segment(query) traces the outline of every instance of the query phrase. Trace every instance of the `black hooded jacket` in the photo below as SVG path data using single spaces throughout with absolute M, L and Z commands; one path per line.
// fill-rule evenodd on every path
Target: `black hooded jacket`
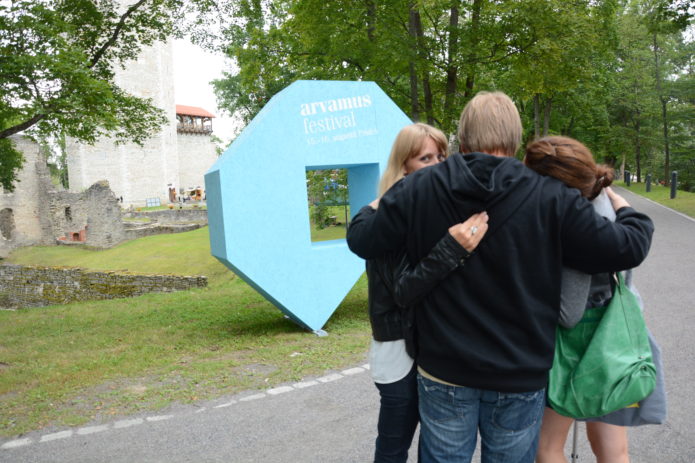
M 424 297 L 416 313 L 419 352 L 416 361 L 427 373 L 453 384 L 497 391 L 521 392 L 544 388 L 552 362 L 556 328 L 560 304 L 560 279 L 562 264 L 587 273 L 610 272 L 637 267 L 647 255 L 653 231 L 652 220 L 630 208 L 619 209 L 615 224 L 598 215 L 588 201 L 556 179 L 538 175 L 513 158 L 502 158 L 480 153 L 452 156 L 445 162 L 412 174 L 389 190 L 382 198 L 375 214 L 357 214 L 348 229 L 347 240 L 350 249 L 362 258 L 371 259 L 405 248 L 411 264 L 418 263 L 447 232 L 450 226 L 484 210 L 489 214 L 489 229 L 473 255 Z

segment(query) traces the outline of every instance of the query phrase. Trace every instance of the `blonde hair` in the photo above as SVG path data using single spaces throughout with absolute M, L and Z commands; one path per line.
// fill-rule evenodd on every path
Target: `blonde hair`
M 514 156 L 519 148 L 522 137 L 522 126 L 518 111 L 512 100 L 505 94 L 501 92 L 483 92 L 478 93 L 464 108 L 459 121 L 458 136 L 462 152 L 482 152 L 491 154 L 499 150 L 507 156 Z
M 403 128 L 398 134 L 393 144 L 387 166 L 380 180 L 378 191 L 378 195 L 382 196 L 388 189 L 405 175 L 404 168 L 406 163 L 410 158 L 419 154 L 428 136 L 434 141 L 441 153 L 448 157 L 448 145 L 446 137 L 443 132 L 436 128 L 423 123 L 414 123 Z

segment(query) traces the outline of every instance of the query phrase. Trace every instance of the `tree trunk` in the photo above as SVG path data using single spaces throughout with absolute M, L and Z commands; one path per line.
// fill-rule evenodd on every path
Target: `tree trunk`
M 572 131 L 574 126 L 575 118 L 573 114 L 570 119 L 569 123 L 562 133 L 562 134 L 566 136 L 571 137 Z
M 425 73 L 423 77 L 423 85 L 424 99 L 425 109 L 427 120 L 428 125 L 434 125 L 435 121 L 433 109 L 433 100 L 431 87 L 430 85 L 429 74 Z
M 465 89 L 464 94 L 464 98 L 467 100 L 473 96 L 473 92 L 475 80 L 475 62 L 476 58 L 475 51 L 478 48 L 479 40 L 480 14 L 482 5 L 482 0 L 474 0 L 472 5 L 471 16 L 471 28 L 470 26 L 471 39 L 468 44 L 470 52 L 467 57 L 469 68 L 467 72 Z
M 637 183 L 641 183 L 641 149 L 640 130 L 641 126 L 639 118 L 639 113 L 637 113 L 637 118 L 635 122 L 635 155 L 636 179 Z
M 540 96 L 537 92 L 533 97 L 534 109 L 534 140 L 540 138 Z
M 418 98 L 419 94 L 418 89 L 418 80 L 417 71 L 415 63 L 416 57 L 416 52 L 410 54 L 409 63 L 410 91 L 411 113 L 411 118 L 416 122 L 420 120 L 420 112 Z M 412 49 L 416 49 L 417 45 L 416 20 L 415 9 L 415 3 L 411 1 L 409 7 L 409 18 L 408 29 L 411 40 Z
M 662 95 L 661 74 L 659 64 L 659 50 L 656 31 L 653 34 L 653 46 L 655 69 L 655 76 L 656 88 L 661 104 L 661 110 L 663 129 L 664 151 L 664 178 L 666 186 L 670 185 L 670 161 L 669 138 L 667 110 L 667 99 Z
M 458 53 L 458 35 L 459 16 L 458 1 L 454 0 L 451 5 L 450 10 L 447 63 L 444 109 L 444 117 L 447 124 L 453 119 L 455 120 L 454 114 L 455 110 L 453 106 L 455 99 L 457 88 L 458 67 L 455 62 L 456 57 Z
M 374 0 L 366 0 L 367 12 L 367 36 L 370 42 L 375 42 L 376 6 Z
M 419 63 L 427 63 L 427 57 L 425 52 L 424 35 L 420 14 L 418 9 L 411 5 L 411 12 L 413 15 L 414 25 L 417 41 L 417 57 Z M 435 120 L 433 109 L 433 101 L 432 92 L 430 84 L 429 73 L 426 67 L 423 64 L 422 74 L 422 78 L 424 98 L 425 110 L 428 124 L 433 125 Z
M 664 144 L 664 173 L 666 185 L 670 185 L 671 176 L 670 169 L 670 160 L 669 137 L 669 131 L 667 113 L 667 102 L 665 98 L 661 97 L 660 98 L 662 109 L 663 130 Z
M 545 99 L 544 114 L 544 118 L 543 135 L 544 137 L 548 136 L 549 131 L 549 127 L 551 112 L 552 99 L 553 98 L 549 97 Z

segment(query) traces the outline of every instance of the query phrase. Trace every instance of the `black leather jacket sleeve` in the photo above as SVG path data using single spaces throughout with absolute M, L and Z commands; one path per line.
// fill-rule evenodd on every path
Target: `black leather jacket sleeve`
M 394 300 L 401 307 L 411 306 L 433 289 L 438 283 L 458 267 L 464 264 L 470 253 L 457 242 L 448 232 L 415 267 L 411 267 L 405 254 L 399 264 L 394 266 L 393 287 Z
M 378 341 L 391 341 L 399 339 L 406 339 L 406 351 L 415 359 L 416 353 L 414 330 L 414 309 L 420 299 L 428 293 L 443 279 L 462 264 L 470 255 L 448 232 L 416 266 L 411 267 L 404 251 L 387 253 L 376 259 L 367 260 L 366 265 L 369 295 L 368 301 L 370 321 L 374 339 Z
M 407 225 L 405 206 L 408 198 L 398 194 L 402 189 L 405 178 L 398 182 L 380 199 L 379 208 L 379 213 L 369 206 L 365 206 L 354 216 L 347 229 L 346 240 L 350 250 L 363 259 L 373 259 L 378 258 L 389 252 L 394 252 L 405 249 Z

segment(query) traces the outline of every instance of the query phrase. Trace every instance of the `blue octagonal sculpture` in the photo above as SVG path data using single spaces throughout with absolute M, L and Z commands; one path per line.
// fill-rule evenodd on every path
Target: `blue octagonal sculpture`
M 205 175 L 209 228 L 212 254 L 298 324 L 312 330 L 320 330 L 365 269 L 363 261 L 350 252 L 344 239 L 320 242 L 311 242 L 306 177 L 306 170 L 344 168 L 348 170 L 349 201 L 353 215 L 363 206 L 375 198 L 378 180 L 386 164 L 392 143 L 400 129 L 411 121 L 374 82 L 314 81 L 297 81 L 273 97 Z

